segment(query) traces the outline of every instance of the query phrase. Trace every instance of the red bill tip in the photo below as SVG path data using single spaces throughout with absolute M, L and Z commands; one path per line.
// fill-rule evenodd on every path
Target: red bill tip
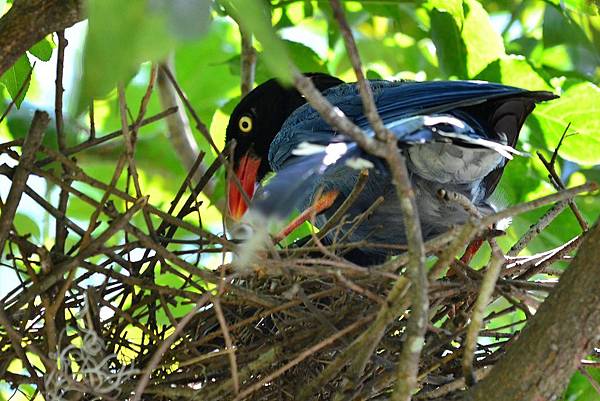
M 258 171 L 261 163 L 261 159 L 251 155 L 246 154 L 241 159 L 238 167 L 235 172 L 248 199 L 252 199 L 255 189 Z M 228 185 L 228 204 L 230 215 L 236 220 L 240 220 L 248 208 L 246 201 L 233 179 L 230 179 Z

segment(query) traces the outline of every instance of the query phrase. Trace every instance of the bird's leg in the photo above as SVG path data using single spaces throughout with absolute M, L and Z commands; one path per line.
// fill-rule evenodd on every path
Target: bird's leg
M 339 194 L 339 191 L 330 191 L 321 195 L 318 200 L 305 210 L 274 237 L 274 242 L 277 243 L 286 237 L 304 222 L 310 219 L 311 215 L 318 214 L 332 206 Z
M 472 259 L 479 250 L 483 244 L 484 243 L 484 239 L 482 238 L 478 238 L 470 242 L 464 253 L 460 259 L 461 262 L 468 265 Z
M 507 234 L 504 230 L 499 229 L 492 225 L 482 236 L 471 241 L 460 260 L 462 262 L 465 264 L 469 264 L 472 259 L 479 250 L 485 241 Z

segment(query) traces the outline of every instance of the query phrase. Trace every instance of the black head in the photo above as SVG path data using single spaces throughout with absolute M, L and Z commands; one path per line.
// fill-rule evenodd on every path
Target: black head
M 271 79 L 258 86 L 242 99 L 232 112 L 226 132 L 226 144 L 235 139 L 236 143 L 233 159 L 234 170 L 247 194 L 251 198 L 254 192 L 255 184 L 261 180 L 270 170 L 268 160 L 269 146 L 287 118 L 299 107 L 305 103 L 304 99 L 295 88 L 282 86 L 276 79 Z M 247 207 L 236 186 L 230 182 L 229 187 L 229 205 L 232 216 L 238 219 L 243 215 Z M 310 77 L 317 88 L 322 91 L 344 82 L 330 75 L 319 73 L 305 74 Z

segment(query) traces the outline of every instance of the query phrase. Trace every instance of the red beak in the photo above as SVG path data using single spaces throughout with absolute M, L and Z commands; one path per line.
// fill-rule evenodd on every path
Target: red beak
M 246 194 L 248 199 L 252 199 L 256 186 L 258 170 L 261 163 L 261 159 L 248 153 L 241 158 L 239 166 L 236 170 L 235 173 L 239 180 L 242 188 Z M 230 178 L 228 185 L 228 203 L 230 215 L 236 220 L 240 220 L 248 208 L 248 205 L 239 190 L 235 182 Z

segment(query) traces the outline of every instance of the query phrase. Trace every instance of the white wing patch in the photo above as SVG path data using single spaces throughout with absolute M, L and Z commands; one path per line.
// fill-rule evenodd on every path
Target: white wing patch
M 308 156 L 320 153 L 326 151 L 326 146 L 311 143 L 304 141 L 299 144 L 296 148 L 292 150 L 292 154 L 296 156 Z
M 370 169 L 374 167 L 374 164 L 370 161 L 366 159 L 362 158 L 354 157 L 356 158 L 351 158 L 346 161 L 345 165 L 356 170 Z

